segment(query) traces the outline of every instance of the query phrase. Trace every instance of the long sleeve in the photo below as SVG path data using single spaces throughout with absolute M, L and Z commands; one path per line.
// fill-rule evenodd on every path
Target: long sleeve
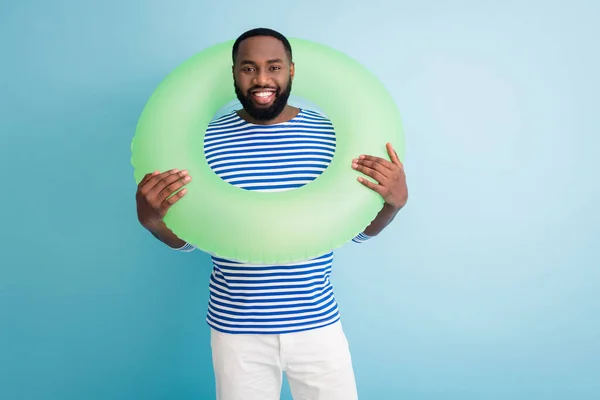
M 186 242 L 182 247 L 178 248 L 174 248 L 174 250 L 184 252 L 190 252 L 195 250 L 196 248 L 195 246 L 190 244 Z
M 362 232 L 360 233 L 352 239 L 353 242 L 358 243 L 362 243 L 370 239 L 372 237 L 365 234 L 363 233 L 365 232 Z

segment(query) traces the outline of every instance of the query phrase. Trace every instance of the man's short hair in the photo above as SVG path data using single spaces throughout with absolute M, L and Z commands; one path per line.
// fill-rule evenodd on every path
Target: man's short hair
M 233 45 L 232 52 L 232 58 L 234 65 L 235 63 L 240 43 L 244 40 L 251 37 L 262 36 L 268 36 L 273 37 L 281 41 L 284 46 L 285 50 L 290 62 L 292 62 L 292 49 L 290 44 L 288 40 L 285 36 L 278 32 L 274 30 L 267 28 L 256 28 L 245 32 L 237 38 Z

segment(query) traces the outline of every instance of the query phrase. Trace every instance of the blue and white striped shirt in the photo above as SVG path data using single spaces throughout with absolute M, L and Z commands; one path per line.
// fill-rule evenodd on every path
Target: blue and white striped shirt
M 212 256 L 213 268 L 209 285 L 210 295 L 206 321 L 213 329 L 229 333 L 266 333 L 277 334 L 312 329 L 332 324 L 340 318 L 330 279 L 334 252 L 329 253 L 307 261 L 281 265 L 252 265 Z M 312 181 L 324 171 L 334 155 L 335 145 L 334 129 L 329 119 L 315 112 L 301 109 L 297 116 L 286 122 L 273 125 L 256 125 L 247 122 L 233 112 L 213 120 L 209 125 L 205 134 L 204 149 L 207 162 L 214 172 L 228 183 L 248 190 L 263 191 L 277 191 L 294 189 Z M 352 240 L 359 243 L 370 238 L 362 232 Z M 192 251 L 195 247 L 187 243 L 180 251 Z

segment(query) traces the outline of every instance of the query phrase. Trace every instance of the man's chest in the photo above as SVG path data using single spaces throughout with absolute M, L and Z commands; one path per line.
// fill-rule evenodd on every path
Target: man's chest
M 283 190 L 299 187 L 313 180 L 326 169 L 333 156 L 335 149 L 335 139 L 332 133 L 324 132 L 312 132 L 291 131 L 266 134 L 258 132 L 219 138 L 207 135 L 205 142 L 205 156 L 209 165 L 216 174 L 229 183 L 250 190 Z

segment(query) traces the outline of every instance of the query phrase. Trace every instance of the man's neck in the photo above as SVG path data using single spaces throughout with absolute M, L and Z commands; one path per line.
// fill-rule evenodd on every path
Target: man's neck
M 257 125 L 271 125 L 286 122 L 297 116 L 300 110 L 298 108 L 288 105 L 284 109 L 278 116 L 273 119 L 269 120 L 257 120 L 253 118 L 243 109 L 237 112 L 239 117 L 250 123 Z

